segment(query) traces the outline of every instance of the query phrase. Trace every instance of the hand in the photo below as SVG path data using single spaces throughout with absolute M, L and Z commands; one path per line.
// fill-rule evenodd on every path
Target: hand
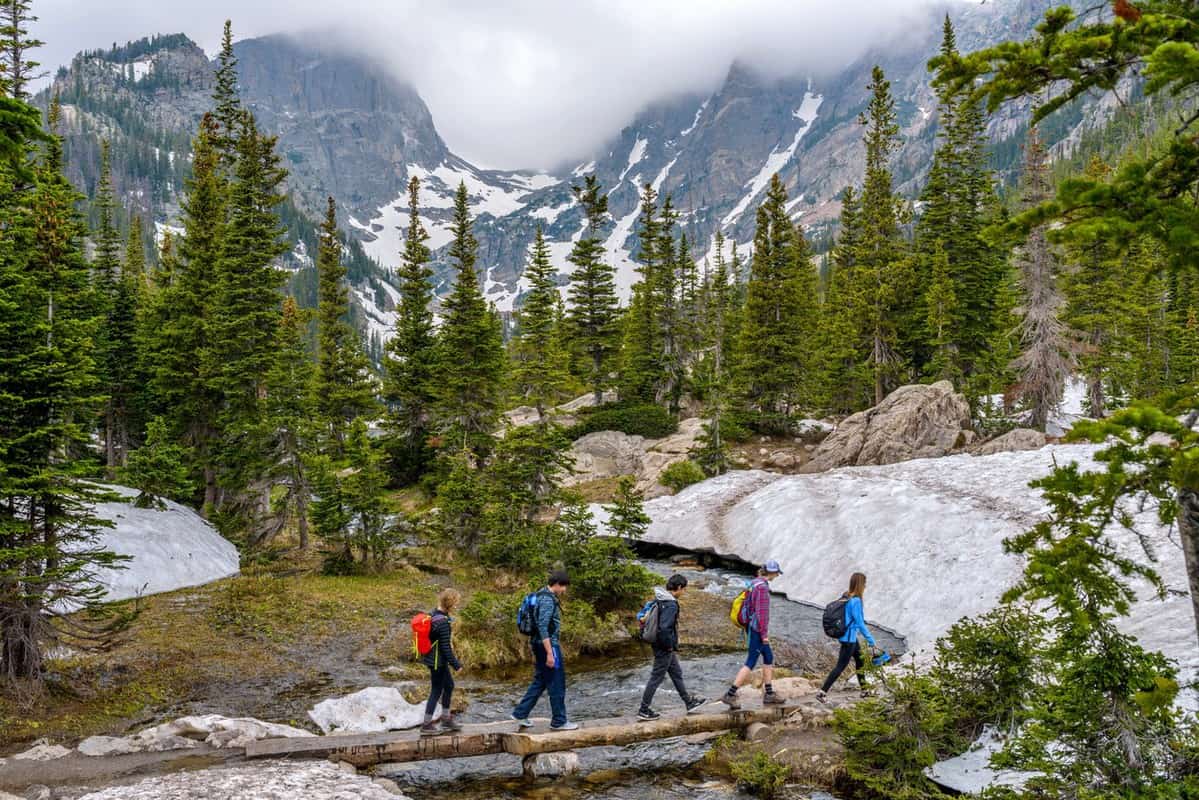
M 764 637 L 761 639 L 761 643 L 765 645 L 769 645 L 770 641 L 768 637 Z
M 556 667 L 556 660 L 552 649 L 547 653 L 546 664 L 548 668 L 553 669 Z

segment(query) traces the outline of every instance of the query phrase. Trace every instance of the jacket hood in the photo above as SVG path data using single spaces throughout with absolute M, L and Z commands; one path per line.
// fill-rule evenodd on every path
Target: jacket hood
M 671 593 L 664 588 L 660 587 L 655 587 L 655 600 L 662 601 L 675 601 L 676 599 Z

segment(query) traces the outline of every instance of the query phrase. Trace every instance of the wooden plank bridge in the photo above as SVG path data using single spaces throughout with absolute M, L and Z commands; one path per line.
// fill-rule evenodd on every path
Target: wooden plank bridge
M 618 746 L 644 741 L 728 730 L 740 730 L 781 720 L 801 709 L 799 704 L 768 706 L 746 704 L 741 710 L 717 711 L 687 715 L 664 715 L 658 720 L 640 721 L 633 717 L 588 720 L 580 723 L 580 728 L 572 731 L 550 731 L 547 721 L 540 721 L 543 728 L 519 728 L 513 720 L 480 724 L 467 724 L 461 732 L 423 737 L 416 731 L 397 731 L 380 733 L 267 739 L 249 743 L 244 751 L 247 758 L 327 758 L 348 763 L 360 768 L 385 763 L 454 758 L 506 753 L 523 757 L 597 746 Z

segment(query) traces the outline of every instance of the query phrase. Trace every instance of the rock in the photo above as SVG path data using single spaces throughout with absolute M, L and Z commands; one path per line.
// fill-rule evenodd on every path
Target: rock
M 53 795 L 52 791 L 48 786 L 42 785 L 31 785 L 25 789 L 25 800 L 52 800 Z
M 43 761 L 56 759 L 71 754 L 71 749 L 58 745 L 51 744 L 45 739 L 41 739 L 34 742 L 32 747 L 20 753 L 11 756 L 12 759 L 21 760 Z
M 770 454 L 766 460 L 767 466 L 774 469 L 784 470 L 793 468 L 797 462 L 796 457 L 792 453 L 781 451 Z
M 800 677 L 786 677 L 773 679 L 773 688 L 784 700 L 791 701 L 814 696 L 819 687 L 814 681 Z
M 657 440 L 649 440 L 647 447 L 648 451 L 671 454 L 687 455 L 697 446 L 699 438 L 703 433 L 703 427 L 707 421 L 699 418 L 691 418 L 679 421 L 678 429 L 675 433 Z
M 0 790 L 0 800 L 23 800 L 23 798 L 17 796 L 4 791 Z M 1 765 L 3 760 L 0 760 Z
M 571 454 L 574 460 L 574 473 L 565 481 L 567 485 L 622 475 L 640 475 L 644 448 L 644 438 L 639 436 L 630 436 L 617 431 L 599 431 L 582 436 L 572 445 Z
M 339 770 L 344 773 L 354 775 L 358 773 L 356 766 L 346 761 L 338 761 L 336 763 Z
M 974 455 L 984 456 L 1002 452 L 1009 452 L 1039 449 L 1047 444 L 1045 434 L 1035 430 L 1023 428 L 1017 428 L 974 447 L 971 451 Z
M 903 386 L 891 393 L 877 406 L 849 417 L 818 447 L 804 472 L 820 472 L 841 466 L 890 464 L 913 459 L 944 456 L 961 446 L 963 431 L 969 430 L 970 420 L 969 406 L 962 395 L 955 393 L 951 383 L 944 381 L 935 384 Z
M 745 741 L 754 742 L 760 741 L 768 737 L 771 731 L 769 726 L 763 723 L 758 722 L 748 725 L 742 734 Z
M 423 705 L 408 702 L 397 688 L 391 687 L 370 687 L 343 697 L 324 700 L 309 710 L 308 716 L 325 734 L 338 733 L 367 733 L 410 728 L 420 725 L 423 720 Z
M 379 777 L 372 780 L 373 784 L 389 792 L 394 795 L 403 796 L 398 784 L 396 782 L 386 778 Z
M 522 763 L 524 775 L 529 778 L 556 778 L 576 774 L 579 770 L 579 757 L 577 753 L 569 751 L 533 755 L 525 757 Z
M 803 419 L 795 424 L 797 442 L 807 444 L 818 444 L 834 432 L 836 426 L 829 422 L 813 419 Z
M 585 408 L 592 407 L 596 405 L 593 393 L 589 392 L 574 399 L 568 402 L 555 407 L 555 411 L 571 412 L 575 412 Z M 617 394 L 615 390 L 606 390 L 601 397 L 604 403 L 616 402 L 617 398 Z
M 395 800 L 397 796 L 393 791 L 375 784 L 369 776 L 346 773 L 330 761 L 263 760 L 247 765 L 182 771 L 153 775 L 135 783 L 116 785 L 83 795 L 79 800 Z

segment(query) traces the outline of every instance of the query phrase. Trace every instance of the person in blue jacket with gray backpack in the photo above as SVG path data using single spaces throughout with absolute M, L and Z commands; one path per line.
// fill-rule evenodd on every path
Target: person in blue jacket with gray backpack
M 517 625 L 520 632 L 528 636 L 535 664 L 534 677 L 525 695 L 513 710 L 511 717 L 521 728 L 533 726 L 529 716 L 542 694 L 548 691 L 551 709 L 551 730 L 558 731 L 576 730 L 579 726 L 567 719 L 565 697 L 566 687 L 565 672 L 559 640 L 561 624 L 561 599 L 569 587 L 570 579 L 565 571 L 557 570 L 550 574 L 545 587 L 525 597 L 518 612 Z
M 866 584 L 866 575 L 857 571 L 851 576 L 848 591 L 837 600 L 827 606 L 824 613 L 823 626 L 826 634 L 840 642 L 840 648 L 836 664 L 825 680 L 817 696 L 818 701 L 824 702 L 830 689 L 852 660 L 854 664 L 863 696 L 868 696 L 868 690 L 863 670 L 864 664 L 859 637 L 864 638 L 870 647 L 873 655 L 878 656 L 876 644 L 864 620 L 863 596 Z

